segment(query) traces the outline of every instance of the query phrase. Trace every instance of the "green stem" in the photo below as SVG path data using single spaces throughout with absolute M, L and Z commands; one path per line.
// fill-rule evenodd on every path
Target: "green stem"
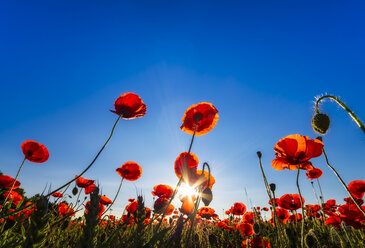
M 21 170 L 26 160 L 26 158 L 25 156 L 18 170 L 15 178 L 12 185 L 10 190 L 7 195 L 2 205 L 5 206 L 10 195 L 10 192 L 13 190 L 17 180 L 19 176 Z M 3 208 L 0 210 L 0 214 L 1 212 Z
M 114 132 L 116 126 L 120 119 L 121 119 L 122 115 L 120 115 L 116 121 L 114 125 L 108 138 L 102 147 L 92 161 L 77 177 L 73 178 L 73 179 L 62 186 L 53 191 L 44 197 L 47 197 L 54 193 L 58 191 L 75 181 L 79 178 L 92 166 L 99 156 L 106 146 L 110 140 Z
M 118 195 L 119 195 L 120 190 L 124 179 L 122 176 L 122 179 L 117 191 L 117 192 L 112 202 L 109 206 L 104 212 L 101 217 L 109 210 L 116 200 Z
M 333 100 L 346 111 L 350 116 L 362 130 L 365 134 L 365 128 L 364 124 L 360 121 L 358 117 L 354 114 L 352 110 L 345 105 L 338 97 L 330 95 L 325 95 L 319 98 L 318 98 L 315 104 L 315 112 L 318 113 L 319 113 L 319 108 L 318 106 L 320 101 L 326 98 L 329 98 Z
M 304 222 L 305 218 L 304 209 L 302 198 L 302 197 L 299 185 L 299 181 L 300 167 L 300 163 L 298 166 L 296 182 L 297 187 L 300 199 L 300 201 L 302 212 L 302 217 L 301 234 L 301 247 L 304 248 Z
M 321 196 L 321 203 L 323 206 L 324 202 L 324 198 L 321 186 L 318 178 L 317 177 L 317 182 L 320 190 Z
M 365 212 L 357 202 L 351 193 L 343 180 L 336 170 L 330 164 L 328 160 L 328 158 L 324 149 L 323 147 L 322 150 L 327 164 L 330 169 L 332 170 L 339 180 L 347 192 L 348 194 L 351 198 L 353 202 L 357 207 L 363 214 L 365 217 Z

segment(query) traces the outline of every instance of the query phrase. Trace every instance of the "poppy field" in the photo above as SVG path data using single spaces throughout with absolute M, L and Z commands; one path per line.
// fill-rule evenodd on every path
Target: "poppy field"
M 117 200 L 123 185 L 140 179 L 143 172 L 143 166 L 133 161 L 128 161 L 128 154 L 123 154 L 124 163 L 113 171 L 104 173 L 117 173 L 120 177 L 120 183 L 114 195 L 101 195 L 102 185 L 97 184 L 96 179 L 87 177 L 88 170 L 93 167 L 113 136 L 115 129 L 125 121 L 132 121 L 136 118 L 143 118 L 148 108 L 139 95 L 130 92 L 120 95 L 115 101 L 111 116 L 116 119 L 105 141 L 86 167 L 74 171 L 75 177 L 65 180 L 64 184 L 30 197 L 25 195 L 21 183 L 18 179 L 23 167 L 30 163 L 45 163 L 53 153 L 47 149 L 47 145 L 33 140 L 26 140 L 19 146 L 25 156 L 19 159 L 20 165 L 16 175 L 8 175 L 5 168 L 0 175 L 0 247 L 132 247 L 242 247 L 249 248 L 267 247 L 292 248 L 336 247 L 349 248 L 365 247 L 365 207 L 364 203 L 365 187 L 364 175 L 353 174 L 353 181 L 345 182 L 331 162 L 326 154 L 324 137 L 330 127 L 330 117 L 319 109 L 320 102 L 328 100 L 342 108 L 338 111 L 345 111 L 360 129 L 361 135 L 365 133 L 365 127 L 355 113 L 337 97 L 332 95 L 324 95 L 316 99 L 313 116 L 311 122 L 313 130 L 318 133 L 319 137 L 309 137 L 304 134 L 294 134 L 283 137 L 272 145 L 275 158 L 270 165 L 262 164 L 262 152 L 257 150 L 257 167 L 253 168 L 261 172 L 262 176 L 257 179 L 266 190 L 267 204 L 248 208 L 248 203 L 239 199 L 232 205 L 227 205 L 224 215 L 220 215 L 210 205 L 214 200 L 214 186 L 216 182 L 214 167 L 208 163 L 199 161 L 199 154 L 194 154 L 194 140 L 205 134 L 213 135 L 221 114 L 213 103 L 203 102 L 191 105 L 181 114 L 182 118 L 180 129 L 191 137 L 190 142 L 168 169 L 176 173 L 176 186 L 156 183 L 150 190 L 155 202 L 150 206 L 146 205 L 143 195 L 130 192 L 129 199 L 123 210 L 123 216 L 114 216 L 110 210 Z M 322 192 L 320 181 L 324 172 L 313 163 L 310 159 L 322 157 L 339 182 L 332 187 L 344 188 L 347 192 L 342 202 L 326 198 Z M 291 191 L 298 193 L 277 195 L 276 188 L 280 187 L 269 180 L 270 176 L 265 172 L 268 166 L 284 173 L 289 170 L 297 172 Z M 316 202 L 309 202 L 302 196 L 300 174 L 306 175 L 312 186 Z M 178 198 L 179 206 L 171 203 Z

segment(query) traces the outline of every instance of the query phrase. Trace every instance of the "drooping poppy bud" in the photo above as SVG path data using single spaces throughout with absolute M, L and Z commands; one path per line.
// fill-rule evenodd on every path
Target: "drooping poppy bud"
M 330 125 L 330 119 L 328 115 L 321 113 L 317 113 L 313 116 L 312 121 L 312 127 L 314 131 L 321 134 L 325 134 L 327 131 Z
M 273 192 L 275 192 L 276 188 L 276 184 L 273 183 L 268 186 L 270 186 L 270 190 Z
M 205 206 L 209 206 L 209 205 L 211 202 L 213 198 L 212 192 L 210 188 L 208 187 L 206 188 L 202 191 L 202 200 L 205 205 Z
M 74 196 L 78 194 L 78 188 L 75 186 L 72 191 L 72 193 Z

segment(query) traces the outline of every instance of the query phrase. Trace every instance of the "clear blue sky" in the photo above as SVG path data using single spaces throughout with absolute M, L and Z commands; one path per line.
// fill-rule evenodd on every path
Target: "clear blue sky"
M 26 163 L 19 180 L 29 195 L 41 192 L 48 182 L 54 189 L 84 169 L 103 144 L 117 116 L 109 111 L 118 96 L 126 92 L 138 93 L 147 105 L 147 114 L 141 119 L 120 122 L 110 143 L 94 166 L 84 177 L 98 180 L 104 194 L 113 199 L 121 177 L 114 170 L 129 160 L 138 162 L 143 168 L 142 178 L 135 182 L 125 182 L 114 209 L 120 211 L 127 203 L 127 199 L 135 196 L 136 190 L 144 192 L 148 206 L 152 204 L 152 187 L 158 184 L 176 185 L 177 179 L 172 165 L 179 153 L 187 150 L 191 136 L 179 130 L 184 111 L 193 104 L 203 101 L 212 102 L 219 111 L 220 118 L 215 128 L 206 135 L 196 138 L 192 151 L 197 155 L 201 163 L 210 162 L 216 181 L 212 206 L 220 214 L 238 200 L 250 205 L 244 193 L 245 187 L 253 204 L 263 206 L 267 200 L 257 161 L 256 151 L 263 151 L 263 160 L 269 181 L 277 184 L 277 195 L 296 192 L 294 171 L 274 171 L 270 164 L 274 156 L 273 147 L 280 138 L 297 133 L 313 138 L 317 136 L 310 126 L 314 97 L 326 92 L 340 96 L 361 118 L 365 121 L 364 84 L 365 51 L 364 2 L 356 1 L 257 1 L 179 1 L 72 1 L 3 1 L 0 5 L 0 141 L 0 171 L 14 177 L 22 158 L 20 145 L 24 140 L 33 139 L 47 146 L 50 153 L 50 160 L 43 164 Z M 346 181 L 365 178 L 364 156 L 365 136 L 345 112 L 332 103 L 327 102 L 322 107 L 332 120 L 332 127 L 323 140 L 330 159 Z M 314 165 L 323 170 L 322 184 L 325 198 L 343 199 L 347 194 L 321 158 L 313 160 Z M 310 183 L 302 173 L 301 182 L 304 196 L 308 203 L 315 203 Z

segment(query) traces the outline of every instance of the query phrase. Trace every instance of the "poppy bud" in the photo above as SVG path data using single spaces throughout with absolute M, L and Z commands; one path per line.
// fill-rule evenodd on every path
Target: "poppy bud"
M 273 183 L 269 185 L 272 192 L 274 192 L 276 189 L 276 184 Z
M 320 136 L 319 136 L 315 139 L 322 141 L 323 141 L 323 138 Z
M 213 198 L 212 192 L 210 188 L 208 187 L 204 189 L 202 193 L 202 200 L 206 207 L 207 206 L 208 206 L 212 200 Z
M 260 158 L 262 157 L 262 153 L 259 151 L 257 151 L 257 155 L 259 159 Z
M 74 195 L 77 195 L 78 191 L 78 188 L 75 186 L 72 191 L 73 196 Z
M 255 233 L 255 234 L 259 234 L 260 232 L 260 225 L 258 223 L 254 223 L 253 228 L 253 229 Z
M 320 113 L 317 113 L 313 116 L 312 121 L 312 127 L 314 131 L 321 134 L 325 134 L 327 131 L 330 125 L 330 119 L 328 115 Z

